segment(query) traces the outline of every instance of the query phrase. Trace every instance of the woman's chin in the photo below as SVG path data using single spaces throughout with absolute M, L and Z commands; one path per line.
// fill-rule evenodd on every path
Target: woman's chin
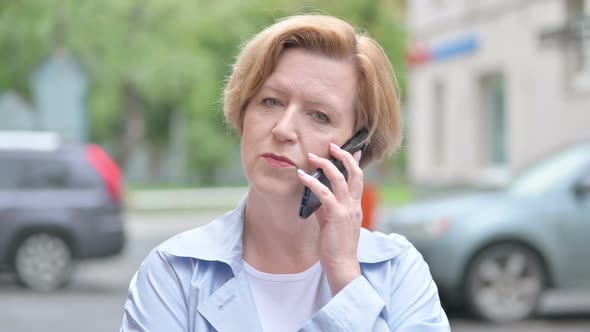
M 273 179 L 266 178 L 251 182 L 250 185 L 251 190 L 254 190 L 257 194 L 271 198 L 277 200 L 300 200 L 304 189 L 303 185 L 298 182 L 292 182 L 280 181 Z

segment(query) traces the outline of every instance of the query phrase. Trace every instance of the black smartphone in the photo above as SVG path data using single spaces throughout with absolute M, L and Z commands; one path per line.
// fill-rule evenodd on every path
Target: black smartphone
M 306 185 L 303 195 L 299 211 L 299 216 L 304 219 L 306 219 L 318 209 L 322 205 L 319 199 Z M 364 150 L 366 143 L 365 141 L 368 135 L 368 130 L 364 128 L 355 133 L 355 135 L 342 145 L 341 149 L 345 150 L 352 154 L 360 150 Z M 321 169 L 316 169 L 311 175 L 319 180 L 322 184 L 326 185 L 332 192 L 331 184 L 327 177 Z M 342 162 L 330 156 L 330 161 L 343 173 L 346 179 L 348 174 Z

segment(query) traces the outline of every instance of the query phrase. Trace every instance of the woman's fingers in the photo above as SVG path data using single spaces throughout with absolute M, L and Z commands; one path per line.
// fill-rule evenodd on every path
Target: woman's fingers
M 361 199 L 363 188 L 363 174 L 362 170 L 359 165 L 359 163 L 362 151 L 357 151 L 353 155 L 334 144 L 331 144 L 330 150 L 332 155 L 336 158 L 342 161 L 348 173 L 348 191 L 350 195 L 353 199 Z
M 346 200 L 350 197 L 347 181 L 343 174 L 337 168 L 329 159 L 323 158 L 310 154 L 309 156 L 309 160 L 312 165 L 317 168 L 320 168 L 328 179 L 331 185 L 333 194 L 339 202 L 340 201 Z
M 336 166 L 328 159 L 316 156 L 310 153 L 309 158 L 310 163 L 315 167 L 321 169 L 331 183 L 333 194 L 338 201 L 344 202 L 350 199 L 360 200 L 363 189 L 363 173 L 359 165 L 360 155 L 361 151 L 357 151 L 354 156 L 334 144 L 330 144 L 330 152 L 333 157 L 341 161 L 348 173 L 348 181 Z M 320 197 L 314 190 L 314 188 L 310 187 L 314 193 Z M 318 181 L 319 185 L 324 185 Z
M 301 181 L 305 186 L 309 187 L 312 192 L 317 196 L 321 203 L 325 206 L 334 206 L 338 203 L 334 195 L 327 186 L 323 184 L 316 178 L 308 174 L 304 171 L 302 169 L 298 169 L 298 175 Z
M 348 174 L 347 187 L 348 195 L 352 198 L 356 200 L 360 200 L 362 195 L 363 187 L 363 174 L 362 170 L 359 165 L 359 161 L 361 156 L 362 151 L 357 151 L 353 157 L 349 152 L 342 149 L 334 144 L 330 144 L 330 152 L 332 156 L 341 161 L 346 169 Z

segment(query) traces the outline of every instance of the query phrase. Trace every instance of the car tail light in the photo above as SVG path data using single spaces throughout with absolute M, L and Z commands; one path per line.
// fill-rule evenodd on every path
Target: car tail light
M 121 203 L 122 197 L 122 179 L 120 170 L 118 166 L 100 146 L 93 144 L 87 145 L 86 154 L 87 158 L 90 163 L 97 171 L 101 176 L 112 199 L 117 203 Z

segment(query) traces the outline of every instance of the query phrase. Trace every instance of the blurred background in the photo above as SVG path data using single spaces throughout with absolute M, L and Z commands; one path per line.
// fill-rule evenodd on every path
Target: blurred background
M 394 68 L 401 89 L 405 139 L 402 148 L 392 157 L 367 169 L 364 200 L 365 228 L 406 235 L 424 256 L 439 287 L 454 331 L 590 331 L 590 144 L 590 0 L 507 0 L 485 1 L 449 0 L 252 0 L 189 1 L 91 0 L 4 0 L 0 2 L 0 268 L 7 272 L 0 274 L 0 331 L 115 331 L 120 325 L 128 283 L 144 256 L 160 242 L 181 231 L 202 225 L 234 206 L 247 190 L 240 160 L 238 139 L 223 123 L 221 90 L 240 45 L 263 27 L 289 14 L 316 12 L 338 16 L 369 32 L 384 48 Z

